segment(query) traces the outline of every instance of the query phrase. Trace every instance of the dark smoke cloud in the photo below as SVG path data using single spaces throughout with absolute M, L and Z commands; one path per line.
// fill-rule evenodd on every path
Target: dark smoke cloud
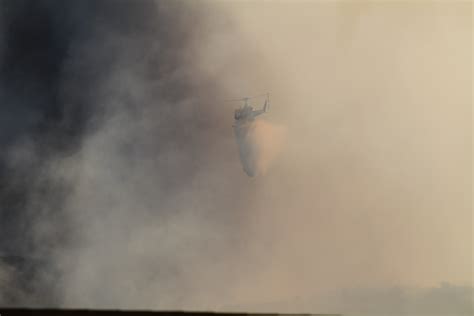
M 16 270 L 25 266 L 10 258 L 18 258 L 28 266 L 28 275 L 9 273 L 9 285 L 26 283 L 34 285 L 32 289 L 20 289 L 24 295 L 0 296 L 2 304 L 27 304 L 58 305 L 57 281 L 47 281 L 69 269 L 56 263 L 58 253 L 75 246 L 81 240 L 83 227 L 77 227 L 72 212 L 98 212 L 98 204 L 88 205 L 88 210 L 71 208 L 67 201 L 75 194 L 77 181 L 88 165 L 80 160 L 86 140 L 103 129 L 111 118 L 121 120 L 122 139 L 112 138 L 114 154 L 120 158 L 103 167 L 119 174 L 123 166 L 131 172 L 123 172 L 124 180 L 133 183 L 134 172 L 155 173 L 160 180 L 154 183 L 134 182 L 138 187 L 159 186 L 161 197 L 172 196 L 197 175 L 204 162 L 209 162 L 210 153 L 226 132 L 221 121 L 223 110 L 201 101 L 203 95 L 211 93 L 213 99 L 220 97 L 218 91 L 208 89 L 212 84 L 196 77 L 185 66 L 189 61 L 190 40 L 199 24 L 199 8 L 179 1 L 170 2 L 109 0 L 67 2 L 54 0 L 34 1 L 2 0 L 0 4 L 0 46 L 1 50 L 0 73 L 0 252 L 6 265 Z M 147 195 L 157 191 L 136 194 L 137 199 L 160 203 L 144 209 L 164 217 L 176 211 L 172 199 L 155 200 Z M 67 175 L 61 174 L 61 162 L 74 158 L 73 167 L 66 170 Z M 135 216 L 148 216 L 137 206 L 134 213 L 120 218 L 127 221 Z M 49 288 L 47 297 L 37 295 L 41 288 Z M 220 210 L 222 219 L 230 220 L 226 210 Z M 165 155 L 169 158 L 157 160 L 152 158 Z M 100 188 L 91 189 L 100 193 Z
M 68 224 L 61 216 L 61 208 L 68 189 L 68 184 L 60 181 L 55 181 L 44 175 L 44 168 L 50 158 L 62 154 L 74 152 L 81 139 L 90 105 L 71 102 L 66 106 L 60 98 L 62 79 L 62 68 L 68 57 L 69 44 L 72 38 L 77 35 L 80 27 L 73 22 L 75 8 L 51 1 L 1 1 L 1 42 L 2 50 L 0 62 L 0 203 L 0 251 L 3 261 L 16 273 L 9 273 L 10 280 L 1 291 L 10 294 L 1 300 L 3 304 L 27 304 L 49 303 L 52 298 L 40 291 L 41 283 L 46 282 L 45 275 L 52 273 L 49 268 L 45 269 L 51 249 L 57 246 L 66 239 L 64 233 L 68 228 Z M 55 230 L 50 230 L 46 240 L 39 240 L 32 227 L 39 218 L 47 218 Z M 53 284 L 43 285 L 49 289 Z M 45 258 L 37 261 L 36 256 Z M 12 285 L 18 285 L 15 289 Z

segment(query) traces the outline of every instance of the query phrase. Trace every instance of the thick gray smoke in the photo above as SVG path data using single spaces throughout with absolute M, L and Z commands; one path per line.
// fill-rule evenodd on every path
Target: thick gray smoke
M 230 262 L 239 260 L 233 257 L 244 242 L 245 198 L 253 190 L 244 186 L 238 163 L 226 109 L 215 102 L 221 97 L 217 78 L 201 76 L 193 62 L 196 49 L 193 45 L 204 25 L 203 12 L 207 7 L 178 2 L 130 1 L 85 1 L 70 3 L 59 1 L 2 1 L 2 38 L 4 42 L 0 91 L 2 107 L 1 160 L 1 246 L 4 262 L 18 256 L 32 265 L 33 273 L 25 280 L 19 275 L 2 271 L 2 292 L 12 293 L 11 284 L 27 283 L 34 286 L 17 295 L 0 296 L 3 304 L 27 304 L 98 307 L 177 308 L 201 301 L 206 302 L 206 295 L 218 296 L 222 287 L 205 281 L 211 273 L 216 283 L 228 282 Z M 42 268 L 28 258 L 40 258 L 47 268 Z M 35 295 L 44 292 L 51 294 L 45 297 Z M 204 282 L 209 289 L 201 292 Z M 225 22 L 217 20 L 212 27 Z
M 266 310 L 327 312 L 356 311 L 378 314 L 386 309 L 395 313 L 429 313 L 436 309 L 458 315 L 472 311 L 472 242 L 468 243 L 472 230 L 470 171 L 470 94 L 472 55 L 469 4 L 360 5 L 301 2 L 208 2 L 132 0 L 37 1 L 0 0 L 0 305 L 45 306 L 100 308 Z M 256 125 L 253 139 L 263 153 L 257 164 L 261 174 L 251 179 L 242 170 L 232 128 L 234 108 L 220 100 L 270 91 L 273 106 Z

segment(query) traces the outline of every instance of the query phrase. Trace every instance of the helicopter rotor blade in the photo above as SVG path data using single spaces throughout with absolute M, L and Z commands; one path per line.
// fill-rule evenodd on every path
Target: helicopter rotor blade
M 223 101 L 228 102 L 245 101 L 250 99 L 259 98 L 257 97 L 267 96 L 267 100 L 268 99 L 269 93 L 265 93 L 267 94 L 260 94 L 248 97 L 239 98 L 223 100 Z
M 239 98 L 237 99 L 227 99 L 222 101 L 227 102 L 232 102 L 236 101 L 234 102 L 240 101 L 244 101 L 249 99 L 251 98 Z

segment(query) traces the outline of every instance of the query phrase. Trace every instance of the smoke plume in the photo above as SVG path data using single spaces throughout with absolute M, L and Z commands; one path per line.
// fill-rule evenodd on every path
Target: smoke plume
M 385 309 L 402 314 L 412 311 L 429 314 L 435 305 L 457 315 L 469 312 L 469 296 L 472 292 L 471 121 L 472 16 L 470 3 L 375 3 L 167 1 L 89 0 L 70 2 L 55 0 L 0 0 L 0 305 L 99 308 L 248 310 L 271 309 L 320 312 L 359 311 L 376 314 Z M 273 107 L 257 121 L 253 136 L 261 155 L 258 162 L 261 175 L 250 179 L 242 170 L 232 128 L 233 106 L 220 100 L 270 91 Z M 373 300 L 386 302 L 372 309 L 354 302 Z M 441 281 L 454 285 L 437 288 Z M 396 301 L 408 308 L 396 309 Z

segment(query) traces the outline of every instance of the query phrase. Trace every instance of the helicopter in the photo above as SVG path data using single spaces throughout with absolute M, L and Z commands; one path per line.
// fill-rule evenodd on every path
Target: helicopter
M 234 118 L 237 124 L 240 124 L 254 121 L 257 116 L 262 114 L 266 112 L 269 108 L 270 103 L 269 100 L 269 93 L 265 94 L 251 97 L 246 97 L 237 99 L 227 100 L 228 101 L 242 101 L 245 103 L 241 107 L 235 110 L 234 114 Z M 249 100 L 260 97 L 262 96 L 266 96 L 265 101 L 263 107 L 259 110 L 254 110 L 252 106 L 249 105 Z
M 234 115 L 235 122 L 233 126 L 237 144 L 239 149 L 239 155 L 243 169 L 248 176 L 253 177 L 258 174 L 258 164 L 260 149 L 253 136 L 252 136 L 256 126 L 254 123 L 256 117 L 266 112 L 269 107 L 269 93 L 250 97 L 246 97 L 238 99 L 228 100 L 226 101 L 239 101 L 245 103 L 235 110 Z M 261 97 L 262 96 L 266 96 L 262 109 L 253 110 L 255 109 L 249 105 L 249 100 L 255 98 Z

